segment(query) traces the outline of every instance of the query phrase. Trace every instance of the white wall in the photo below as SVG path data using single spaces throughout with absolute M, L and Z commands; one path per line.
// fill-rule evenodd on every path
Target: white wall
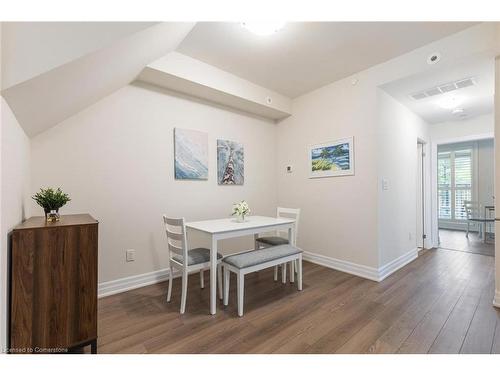
M 477 157 L 478 159 L 476 165 L 478 169 L 478 179 L 477 183 L 478 201 L 483 205 L 494 205 L 493 195 L 494 197 L 494 140 L 492 139 L 483 140 L 477 141 Z
M 461 138 L 480 135 L 486 135 L 491 136 L 494 131 L 494 116 L 493 113 L 475 117 L 470 119 L 444 122 L 445 123 L 432 124 L 429 129 L 432 142 L 437 144 L 439 143 L 452 141 L 455 139 L 459 140 Z
M 30 141 L 18 123 L 8 105 L 2 96 L 1 101 L 1 118 L 0 141 L 1 200 L 0 205 L 1 209 L 0 228 L 0 310 L 0 347 L 6 347 L 7 321 L 7 259 L 9 238 L 8 234 L 12 229 L 29 215 L 28 209 L 30 192 L 29 182 L 30 178 Z
M 361 81 L 357 86 L 351 85 L 350 79 L 344 79 L 300 97 L 294 100 L 292 109 L 293 115 L 278 124 L 277 151 L 278 185 L 278 202 L 280 206 L 301 208 L 301 221 L 298 233 L 298 246 L 308 252 L 333 259 L 370 267 L 378 267 L 377 238 L 377 197 L 376 122 L 372 115 L 375 111 L 376 97 L 374 89 L 370 90 L 370 82 Z M 309 179 L 308 145 L 321 143 L 354 136 L 355 176 L 350 176 Z M 293 165 L 293 173 L 287 173 L 285 169 L 287 165 Z
M 71 196 L 72 200 L 60 213 L 76 213 L 89 212 L 100 222 L 99 249 L 99 283 L 162 269 L 167 267 L 166 241 L 161 217 L 163 213 L 173 216 L 185 216 L 187 220 L 198 220 L 229 216 L 234 202 L 244 199 L 248 201 L 254 214 L 274 215 L 277 201 L 275 163 L 276 154 L 275 141 L 276 130 L 273 123 L 179 96 L 149 86 L 129 85 L 102 100 L 89 108 L 32 139 L 32 191 L 42 186 L 59 186 Z M 173 127 L 201 130 L 209 133 L 209 181 L 189 181 L 175 180 L 173 172 Z M 243 143 L 245 150 L 245 184 L 241 186 L 218 186 L 216 179 L 216 138 L 235 140 Z M 241 250 L 252 246 L 253 240 L 249 238 L 242 241 L 222 242 L 222 249 Z M 136 249 L 136 262 L 125 262 L 125 249 Z M 41 213 L 38 207 L 34 212 Z
M 429 143 L 428 124 L 422 119 L 382 90 L 378 90 L 378 110 L 379 116 L 378 153 L 378 230 L 379 266 L 383 266 L 396 259 L 416 249 L 416 237 L 417 219 L 419 215 L 416 210 L 417 182 L 416 174 L 417 166 L 417 141 L 419 140 Z M 429 163 L 427 157 L 424 166 L 424 173 L 429 174 Z M 387 182 L 387 191 L 382 188 L 382 179 Z M 424 178 L 424 183 L 428 182 L 429 178 Z M 428 203 L 424 203 L 425 207 L 431 207 Z M 428 201 L 430 203 L 430 197 L 426 197 Z M 423 221 L 428 223 L 428 219 Z

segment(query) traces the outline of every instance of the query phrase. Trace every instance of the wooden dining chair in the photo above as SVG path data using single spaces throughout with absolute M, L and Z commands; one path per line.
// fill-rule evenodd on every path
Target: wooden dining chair
M 269 236 L 259 237 L 255 239 L 256 249 L 287 244 L 289 244 L 286 232 L 277 231 L 274 236 Z M 277 218 L 291 218 L 295 219 L 295 224 L 293 242 L 291 245 L 296 246 L 297 241 L 298 227 L 300 215 L 300 209 L 291 208 L 277 207 Z M 286 284 L 286 264 L 274 266 L 274 281 L 277 281 L 278 277 L 278 267 L 281 266 L 282 272 L 282 282 Z M 295 276 L 295 271 L 297 268 L 295 262 L 290 262 L 290 282 L 294 282 Z
M 184 314 L 186 305 L 188 278 L 189 273 L 200 272 L 200 285 L 203 290 L 204 286 L 204 270 L 210 269 L 210 250 L 206 248 L 197 248 L 189 249 L 184 218 L 170 218 L 163 214 L 163 219 L 167 237 L 169 265 L 170 269 L 169 276 L 169 282 L 167 296 L 167 302 L 170 302 L 171 298 L 173 279 L 173 272 L 174 268 L 181 271 L 182 279 L 182 287 L 180 313 Z M 219 294 L 219 298 L 222 299 L 222 272 L 221 263 L 222 255 L 217 252 L 217 274 Z

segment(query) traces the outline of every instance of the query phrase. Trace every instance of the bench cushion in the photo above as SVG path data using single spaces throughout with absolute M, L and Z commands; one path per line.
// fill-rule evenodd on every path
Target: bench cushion
M 195 248 L 188 251 L 188 265 L 192 265 L 209 262 L 210 260 L 210 250 L 205 248 Z M 172 254 L 172 259 L 180 263 L 183 263 L 183 256 L 176 254 Z M 222 255 L 219 253 L 217 253 L 217 259 L 221 259 Z
M 266 244 L 271 246 L 275 246 L 280 245 L 287 244 L 289 243 L 288 239 L 282 237 L 276 236 L 271 236 L 267 237 L 261 237 L 255 240 L 258 242 Z
M 262 249 L 249 251 L 247 252 L 231 255 L 224 258 L 223 262 L 240 269 L 242 269 L 269 262 L 281 258 L 301 253 L 301 250 L 291 245 L 281 245 Z

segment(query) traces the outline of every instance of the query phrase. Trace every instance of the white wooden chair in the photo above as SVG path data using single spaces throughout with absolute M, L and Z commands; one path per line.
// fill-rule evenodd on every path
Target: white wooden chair
M 478 202 L 471 201 L 465 200 L 463 204 L 464 204 L 464 209 L 466 213 L 467 219 L 467 224 L 466 237 L 469 238 L 470 224 L 477 224 L 478 228 L 478 235 L 481 236 L 482 232 L 482 225 L 485 225 L 480 219 L 480 206 Z
M 288 244 L 288 238 L 283 237 L 283 233 L 286 237 L 286 232 L 276 232 L 276 236 L 269 236 L 259 237 L 255 239 L 255 248 L 257 249 Z M 294 238 L 291 240 L 294 242 L 290 245 L 296 246 L 297 242 L 298 227 L 300 216 L 300 209 L 279 207 L 277 209 L 277 218 L 291 218 L 295 219 Z M 290 282 L 295 282 L 295 276 L 296 262 L 290 262 Z M 282 274 L 282 282 L 286 284 L 286 264 L 281 264 Z M 274 268 L 274 281 L 277 281 L 278 277 L 278 264 Z
M 203 290 L 204 286 L 204 270 L 210 269 L 210 250 L 205 248 L 199 248 L 189 249 L 188 247 L 186 230 L 184 218 L 169 218 L 163 214 L 163 219 L 166 231 L 169 255 L 169 264 L 170 268 L 167 298 L 167 302 L 170 302 L 171 298 L 173 279 L 173 272 L 174 268 L 180 270 L 182 275 L 182 288 L 180 312 L 183 315 L 185 311 L 187 292 L 188 278 L 189 273 L 196 272 L 200 272 L 200 285 Z M 217 274 L 218 278 L 219 298 L 222 299 L 222 269 L 221 264 L 222 254 L 217 254 L 218 261 Z

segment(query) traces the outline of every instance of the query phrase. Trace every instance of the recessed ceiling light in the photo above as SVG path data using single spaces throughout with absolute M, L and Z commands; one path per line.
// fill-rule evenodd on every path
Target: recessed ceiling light
M 463 112 L 465 112 L 463 108 L 456 108 L 452 110 L 452 114 L 457 115 L 461 115 L 465 113 Z
M 283 28 L 286 22 L 244 22 L 240 24 L 248 30 L 253 33 L 260 36 L 264 36 L 271 35 L 277 32 Z
M 441 108 L 448 109 L 452 109 L 457 107 L 461 105 L 464 101 L 463 97 L 459 96 L 449 96 L 442 99 L 437 103 Z
M 438 63 L 441 59 L 441 55 L 439 52 L 435 52 L 431 54 L 430 54 L 427 59 L 427 63 L 430 65 L 433 65 Z

